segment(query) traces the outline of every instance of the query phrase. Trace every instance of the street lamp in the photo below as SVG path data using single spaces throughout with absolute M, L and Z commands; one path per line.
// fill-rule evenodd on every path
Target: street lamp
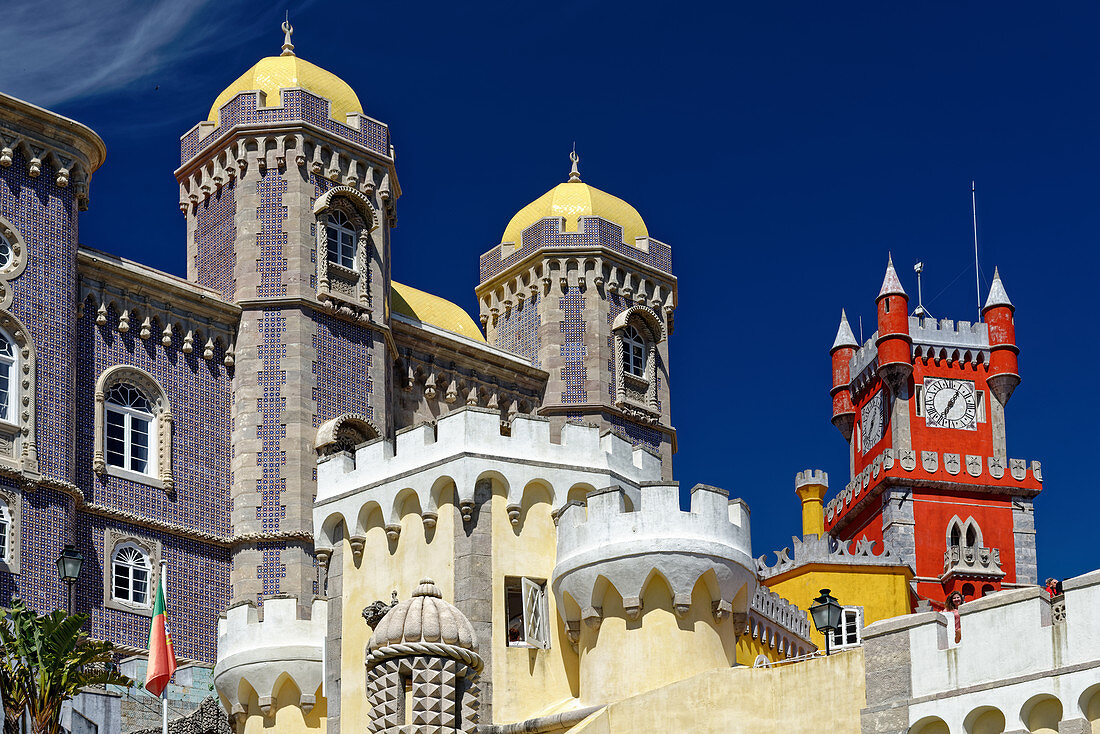
M 829 642 L 831 634 L 841 626 L 841 619 L 843 610 L 836 599 L 830 595 L 830 589 L 822 589 L 818 598 L 814 599 L 815 604 L 810 607 L 810 612 L 816 629 L 824 635 L 825 639 L 826 655 L 830 655 Z
M 68 585 L 68 613 L 73 615 L 73 586 L 79 577 L 84 557 L 73 545 L 67 543 L 56 562 L 60 579 Z

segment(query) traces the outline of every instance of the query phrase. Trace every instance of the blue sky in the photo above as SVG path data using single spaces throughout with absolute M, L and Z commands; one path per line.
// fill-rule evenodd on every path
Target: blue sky
M 356 89 L 367 113 L 391 125 L 403 191 L 393 243 L 393 277 L 474 309 L 478 255 L 497 242 L 513 212 L 568 176 L 568 151 L 576 140 L 584 180 L 636 205 L 653 236 L 671 244 L 681 292 L 672 347 L 673 421 L 679 430 L 678 479 L 722 486 L 751 504 L 755 553 L 779 548 L 801 527 L 792 476 L 802 468 L 826 468 L 837 488 L 847 481 L 847 445 L 829 422 L 829 349 L 842 306 L 869 337 L 888 250 L 892 252 L 907 290 L 916 293 L 911 264 L 923 259 L 925 304 L 936 318 L 973 319 L 976 315 L 969 185 L 977 180 L 982 296 L 996 264 L 1016 306 L 1022 382 L 1008 406 L 1009 456 L 1043 460 L 1046 489 L 1038 501 L 1040 575 L 1073 576 L 1096 566 L 1088 489 L 1095 477 L 1098 351 L 1092 314 L 1096 307 L 1100 103 L 1096 102 L 1098 5 L 1081 3 L 831 3 L 484 2 L 473 4 L 322 2 L 288 3 L 298 55 L 339 74 Z M 204 117 L 216 94 L 260 57 L 279 53 L 284 6 L 258 2 L 71 2 L 17 6 L 0 29 L 0 88 L 92 126 L 107 141 L 108 161 L 92 181 L 91 208 L 82 218 L 81 242 L 183 275 L 185 227 L 177 206 L 178 137 Z

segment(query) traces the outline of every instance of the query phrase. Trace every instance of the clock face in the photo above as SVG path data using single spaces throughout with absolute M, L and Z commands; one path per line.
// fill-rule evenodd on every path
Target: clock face
M 977 430 L 977 404 L 975 387 L 972 381 L 941 378 L 925 378 L 923 390 L 924 409 L 927 426 L 971 430 Z
M 883 437 L 884 433 L 885 411 L 885 399 L 883 390 L 879 390 L 875 395 L 871 397 L 861 410 L 861 429 L 862 449 L 864 454 L 868 453 Z

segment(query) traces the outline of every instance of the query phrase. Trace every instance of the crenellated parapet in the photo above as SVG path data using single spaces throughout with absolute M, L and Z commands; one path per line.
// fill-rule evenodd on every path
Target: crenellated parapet
M 740 499 L 730 500 L 725 490 L 700 484 L 691 490 L 690 511 L 681 511 L 677 484 L 655 483 L 642 487 L 636 503 L 617 485 L 589 493 L 586 505 L 571 503 L 559 517 L 556 567 L 553 574 L 552 587 L 567 628 L 576 626 L 581 618 L 591 626 L 598 626 L 603 616 L 603 599 L 611 586 L 620 595 L 626 616 L 636 620 L 644 610 L 644 600 L 650 581 L 659 575 L 672 591 L 674 612 L 681 617 L 689 612 L 697 584 L 704 583 L 714 619 L 721 622 L 732 613 L 745 613 L 756 584 L 751 549 L 748 506 Z M 579 610 L 580 619 L 572 618 L 569 609 Z
M 810 639 L 810 622 L 806 611 L 801 609 L 783 597 L 760 584 L 753 595 L 748 615 L 748 623 L 745 633 L 765 646 L 774 649 L 781 655 L 788 658 L 802 655 L 817 649 Z
M 327 627 L 327 601 L 315 598 L 307 611 L 302 610 L 296 597 L 270 597 L 264 603 L 262 620 L 258 609 L 249 601 L 232 606 L 219 621 L 217 661 L 214 671 L 215 685 L 220 696 L 232 715 L 243 725 L 243 719 L 254 713 L 248 710 L 250 695 L 254 691 L 262 716 L 272 715 L 276 698 L 288 678 L 301 694 L 299 700 L 293 703 L 307 714 L 316 704 L 323 675 L 322 654 Z
M 825 523 L 827 530 L 845 518 L 852 516 L 852 507 L 862 507 L 877 486 L 886 482 L 908 486 L 945 487 L 966 484 L 991 492 L 1022 497 L 1033 497 L 1042 490 L 1042 462 L 975 455 L 910 449 L 886 448 L 825 505 Z
M 466 522 L 470 522 L 474 508 L 474 491 L 478 482 L 495 482 L 506 495 L 509 515 L 517 525 L 534 496 L 548 496 L 553 507 L 563 506 L 571 492 L 584 492 L 613 483 L 627 487 L 628 494 L 635 497 L 643 483 L 661 479 L 661 462 L 657 456 L 612 433 L 588 425 L 568 423 L 563 426 L 559 442 L 551 439 L 550 421 L 536 416 L 515 415 L 506 431 L 502 429 L 500 410 L 468 406 L 452 411 L 435 422 L 422 424 L 399 433 L 394 439 L 378 439 L 358 446 L 353 454 L 340 452 L 321 459 L 318 469 L 318 493 L 313 514 L 317 548 L 333 548 L 331 532 L 342 520 L 349 533 L 353 551 L 362 552 L 362 540 L 372 508 L 378 508 L 393 541 L 399 540 L 401 516 L 410 511 L 420 513 L 426 528 L 434 528 L 442 505 L 452 496 Z
M 809 564 L 897 566 L 904 563 L 897 553 L 883 543 L 869 540 L 865 536 L 858 540 L 846 541 L 839 540 L 827 534 L 819 536 L 792 537 L 792 545 L 775 552 L 776 562 L 773 566 L 768 563 L 768 553 L 761 556 L 755 560 L 756 571 L 762 579 L 768 579 Z
M 970 365 L 989 364 L 990 350 L 988 325 L 983 322 L 954 321 L 949 319 L 937 320 L 912 316 L 909 320 L 909 333 L 912 340 L 912 353 L 914 358 L 925 361 L 932 360 L 949 364 L 957 363 Z M 877 343 L 880 335 L 876 332 L 851 355 L 849 366 L 852 395 L 858 394 L 872 382 L 876 372 L 878 363 Z

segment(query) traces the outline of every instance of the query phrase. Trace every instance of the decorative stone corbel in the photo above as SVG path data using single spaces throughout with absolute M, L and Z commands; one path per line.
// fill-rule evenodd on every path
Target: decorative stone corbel
M 139 336 L 142 340 L 148 339 L 152 335 L 151 324 L 151 317 L 146 317 L 143 321 L 140 329 Z
M 436 385 L 436 377 L 434 372 L 430 372 L 425 381 L 424 392 L 424 397 L 430 400 L 435 398 L 437 394 Z
M 127 333 L 130 329 L 130 315 L 128 310 L 123 310 L 123 311 L 119 318 L 118 331 L 121 333 Z
M 309 713 L 314 707 L 316 703 L 316 698 L 315 694 L 309 694 L 303 693 L 300 697 L 300 707 L 304 715 L 308 715 Z
M 739 638 L 748 632 L 750 621 L 748 613 L 742 612 L 733 613 L 732 617 L 735 637 Z
M 437 524 L 438 518 L 438 513 L 433 510 L 429 510 L 422 513 L 422 521 L 425 528 L 433 531 Z
M 448 384 L 444 399 L 446 403 L 453 404 L 458 398 L 457 383 L 457 379 L 451 379 Z
M 642 603 L 639 597 L 623 597 L 622 601 L 625 615 L 631 621 L 637 620 L 640 616 L 642 611 Z
M 230 714 L 236 725 L 236 731 L 243 732 L 246 725 L 248 715 L 246 709 L 242 703 L 238 702 L 233 704 Z
M 462 518 L 464 522 L 470 522 L 472 519 L 475 506 L 473 500 L 469 499 L 460 500 L 460 510 Z
M 171 323 L 164 328 L 162 332 L 162 336 L 161 341 L 164 347 L 170 347 L 172 343 L 173 339 L 173 329 Z
M 333 550 L 329 548 L 316 548 L 314 552 L 318 565 L 321 570 L 322 574 L 327 573 Z
M 387 524 L 385 527 L 385 531 L 387 538 L 390 542 L 396 542 L 400 535 L 402 528 L 400 524 Z
M 188 330 L 184 338 L 183 343 L 181 348 L 184 354 L 191 354 L 193 351 L 193 344 L 194 340 L 193 331 Z
M 223 362 L 226 367 L 230 367 L 234 366 L 235 362 L 235 349 L 233 343 L 230 343 L 227 347 Z
M 679 593 L 674 595 L 673 604 L 674 611 L 679 618 L 683 618 L 690 610 L 691 604 L 691 595 Z
M 273 707 L 274 702 L 272 696 L 258 696 L 258 704 L 265 718 L 266 717 L 270 717 L 273 711 L 274 705 Z
M 731 615 L 732 611 L 732 606 L 730 602 L 723 600 L 712 601 L 712 611 L 715 621 L 720 623 Z
M 96 323 L 99 326 L 105 326 L 107 323 L 108 310 L 106 304 L 101 302 L 97 310 Z
M 477 389 L 475 385 L 471 385 L 470 389 L 467 395 L 466 404 L 470 406 L 478 406 L 478 400 Z
M 360 535 L 350 536 L 349 541 L 350 545 L 355 562 L 359 562 L 362 557 L 365 545 L 365 536 Z
M 576 650 L 579 641 L 580 631 L 580 620 L 566 620 L 565 622 L 566 636 L 574 650 Z
M 602 622 L 603 611 L 601 607 L 591 606 L 582 611 L 582 619 L 589 628 L 596 630 L 598 630 Z
M 509 504 L 506 509 L 511 525 L 515 527 L 518 527 L 522 510 L 521 505 L 515 504 Z
M 214 355 L 214 343 L 212 338 L 208 338 L 208 339 L 204 347 L 203 355 L 204 359 L 209 360 L 213 359 Z
M 313 148 L 313 157 L 309 168 L 312 174 L 319 175 L 323 172 L 322 150 L 322 146 L 314 143 Z

